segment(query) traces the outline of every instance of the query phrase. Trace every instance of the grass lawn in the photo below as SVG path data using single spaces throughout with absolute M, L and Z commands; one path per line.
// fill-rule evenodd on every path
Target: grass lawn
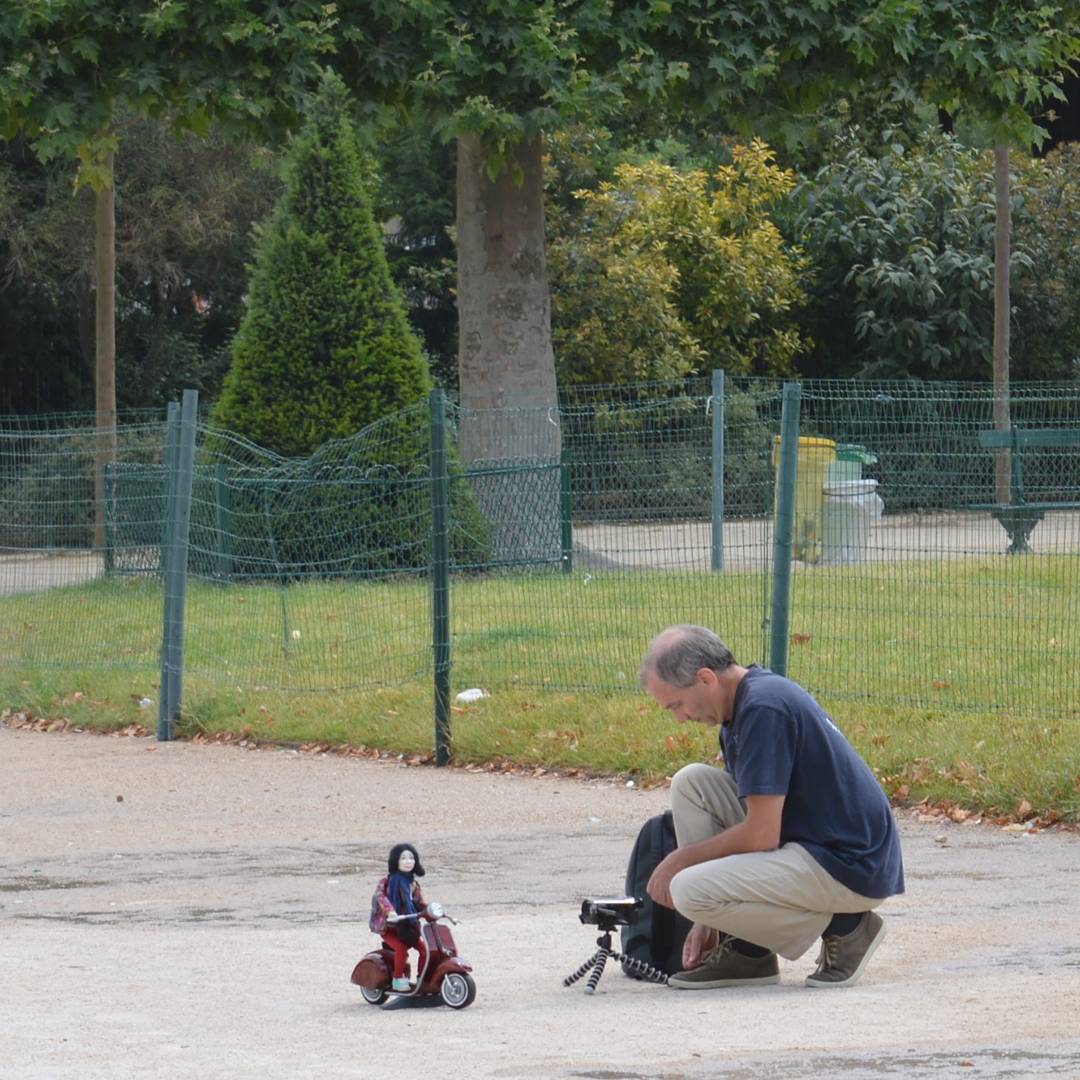
M 1080 634 L 1076 609 L 1075 557 L 958 559 L 798 571 L 793 586 L 789 673 L 818 696 L 896 798 L 953 803 L 972 812 L 1076 819 L 1080 805 Z M 467 762 L 503 761 L 631 775 L 649 783 L 715 753 L 715 732 L 679 727 L 636 690 L 637 662 L 651 635 L 670 622 L 700 622 L 717 628 L 743 662 L 767 660 L 767 584 L 761 574 L 666 572 L 525 574 L 455 580 L 451 603 L 454 690 L 485 686 L 492 696 L 451 713 L 455 758 Z M 424 580 L 404 578 L 373 583 L 317 582 L 287 587 L 191 583 L 187 594 L 183 734 L 232 732 L 283 742 L 365 746 L 409 754 L 429 752 L 433 742 L 429 586 Z M 105 729 L 156 724 L 162 615 L 161 584 L 148 579 L 116 579 L 0 599 L 0 708 Z

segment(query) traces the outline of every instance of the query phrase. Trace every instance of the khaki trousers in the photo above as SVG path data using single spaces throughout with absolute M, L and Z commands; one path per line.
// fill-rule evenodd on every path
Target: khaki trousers
M 884 900 L 859 895 L 836 880 L 798 843 L 788 843 L 775 850 L 733 855 L 687 867 L 672 878 L 671 893 L 676 909 L 687 918 L 796 960 L 818 940 L 835 913 L 858 913 L 878 907 Z M 709 765 L 692 763 L 679 771 L 672 780 L 671 802 L 678 845 L 683 846 L 707 839 L 745 819 L 745 811 L 730 773 Z

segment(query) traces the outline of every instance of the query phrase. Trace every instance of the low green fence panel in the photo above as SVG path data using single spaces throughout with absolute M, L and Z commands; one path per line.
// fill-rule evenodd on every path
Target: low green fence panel
M 995 504 L 1000 501 L 1001 455 L 980 435 L 994 427 L 993 391 L 973 384 L 808 380 L 800 382 L 789 606 L 774 605 L 776 486 L 784 381 L 728 375 L 720 401 L 713 378 L 567 391 L 552 409 L 475 412 L 446 404 L 450 654 L 453 685 L 543 691 L 633 691 L 639 657 L 651 635 L 672 622 L 701 622 L 716 628 L 744 662 L 770 662 L 784 642 L 788 672 L 826 698 L 951 715 L 978 709 L 1013 715 L 1077 715 L 1080 699 L 1080 445 L 1024 443 L 1023 499 L 1045 505 L 1018 554 Z M 429 685 L 433 670 L 431 418 L 424 402 L 300 460 L 284 459 L 203 421 L 196 425 L 187 564 L 185 673 L 222 686 L 310 691 Z M 104 507 L 95 504 L 93 416 L 0 419 L 0 669 L 65 680 L 65 672 L 109 669 L 154 672 L 159 662 L 167 485 L 164 418 L 137 415 L 118 424 L 116 458 L 107 466 Z M 1080 430 L 1080 386 L 1014 383 L 1010 391 L 1011 423 L 1025 429 Z M 104 544 L 94 545 L 95 515 L 104 513 Z

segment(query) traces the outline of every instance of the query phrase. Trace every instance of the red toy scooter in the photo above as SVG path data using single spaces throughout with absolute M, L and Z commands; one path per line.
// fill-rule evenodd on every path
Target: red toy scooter
M 368 953 L 355 965 L 350 982 L 359 986 L 363 997 L 370 1004 L 381 1005 L 391 993 L 401 997 L 440 995 L 445 1004 L 455 1009 L 465 1008 L 475 1000 L 476 986 L 471 974 L 473 967 L 459 958 L 451 931 L 441 920 L 456 923 L 438 903 L 428 903 L 425 909 L 426 917 L 434 921 L 425 921 L 421 928 L 426 949 L 425 963 L 410 991 L 400 992 L 391 990 L 391 978 L 393 970 L 393 953 L 388 944 Z M 419 918 L 414 914 L 404 918 Z M 407 965 L 406 976 L 411 974 Z

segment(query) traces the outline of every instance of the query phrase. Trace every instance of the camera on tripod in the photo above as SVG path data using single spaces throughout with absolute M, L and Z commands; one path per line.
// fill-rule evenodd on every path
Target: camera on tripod
M 621 964 L 625 972 L 635 977 L 659 983 L 667 983 L 668 977 L 666 973 L 638 959 L 627 957 L 613 948 L 612 935 L 617 928 L 632 924 L 645 901 L 640 898 L 624 896 L 601 898 L 584 898 L 578 920 L 585 925 L 596 925 L 602 934 L 597 939 L 597 951 L 573 973 L 563 980 L 564 986 L 569 986 L 588 974 L 588 979 L 584 993 L 593 994 L 609 957 Z
M 587 898 L 583 900 L 579 917 L 581 923 L 588 925 L 596 925 L 602 929 L 608 929 L 633 923 L 637 916 L 637 912 L 642 906 L 644 901 L 639 898 L 624 896 L 607 898 Z

